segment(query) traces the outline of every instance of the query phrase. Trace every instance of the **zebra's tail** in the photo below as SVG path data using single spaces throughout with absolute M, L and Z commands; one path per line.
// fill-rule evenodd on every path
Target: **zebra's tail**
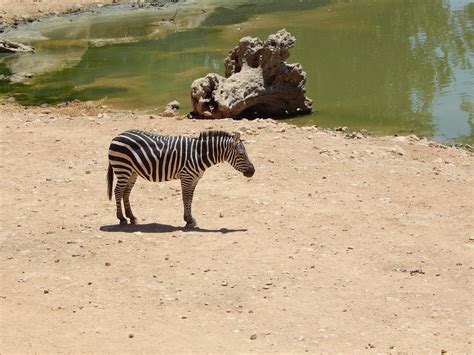
M 108 196 L 109 200 L 113 199 L 112 198 L 113 179 L 113 175 L 114 175 L 112 167 L 110 163 L 109 164 L 107 176 L 107 180 Z

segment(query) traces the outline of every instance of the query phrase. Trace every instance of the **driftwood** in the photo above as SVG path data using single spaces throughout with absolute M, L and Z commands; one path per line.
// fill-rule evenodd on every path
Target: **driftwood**
M 34 52 L 35 49 L 33 47 L 25 45 L 20 43 L 12 42 L 4 40 L 0 40 L 0 53 L 21 53 Z
M 312 112 L 312 101 L 305 96 L 304 85 L 306 81 L 306 74 L 299 63 L 289 64 L 284 61 L 289 57 L 289 49 L 295 46 L 295 38 L 285 30 L 281 30 L 275 34 L 270 35 L 264 43 L 259 38 L 245 37 L 240 40 L 239 45 L 230 51 L 225 61 L 225 77 L 212 73 L 194 81 L 191 86 L 191 96 L 193 108 L 191 116 L 199 118 L 214 118 L 252 116 L 262 117 L 304 114 Z

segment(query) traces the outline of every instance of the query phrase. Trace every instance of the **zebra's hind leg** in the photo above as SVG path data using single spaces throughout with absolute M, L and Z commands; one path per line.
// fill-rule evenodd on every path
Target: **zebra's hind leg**
M 129 201 L 131 191 L 136 181 L 138 176 L 136 173 L 132 173 L 132 175 L 128 181 L 125 188 L 123 196 L 125 211 L 126 217 L 130 218 L 130 222 L 132 225 L 137 223 L 137 219 L 133 214 L 130 203 L 130 199 Z
M 117 217 L 120 221 L 120 225 L 126 225 L 127 221 L 123 214 L 122 210 L 121 201 L 124 194 L 125 189 L 126 185 L 122 182 L 119 180 L 116 185 L 114 192 L 116 203 L 116 215 Z
M 117 178 L 117 182 L 115 187 L 114 192 L 116 203 L 116 216 L 120 221 L 120 225 L 127 225 L 127 220 L 124 216 L 122 210 L 122 200 L 124 196 L 128 183 L 131 179 L 133 175 L 131 171 L 122 167 L 113 167 L 114 173 Z M 127 193 L 130 194 L 130 191 Z

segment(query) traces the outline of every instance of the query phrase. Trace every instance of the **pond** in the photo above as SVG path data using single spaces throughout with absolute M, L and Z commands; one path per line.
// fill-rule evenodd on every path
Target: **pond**
M 8 34 L 13 39 L 20 40 L 37 48 L 36 54 L 14 57 L 0 57 L 0 76 L 26 71 L 36 75 L 24 83 L 10 83 L 0 79 L 0 93 L 13 95 L 18 102 L 27 105 L 61 102 L 74 99 L 94 100 L 106 97 L 106 103 L 118 108 L 161 112 L 167 102 L 176 99 L 182 103 L 182 113 L 190 110 L 190 85 L 192 81 L 210 72 L 223 73 L 223 61 L 229 49 L 233 48 L 241 37 L 249 35 L 264 38 L 284 27 L 298 39 L 288 61 L 301 63 L 307 74 L 307 96 L 314 100 L 314 114 L 289 119 L 293 124 L 329 127 L 346 126 L 353 130 L 365 129 L 374 134 L 415 134 L 429 137 L 442 142 L 460 142 L 473 143 L 474 99 L 474 2 L 467 0 L 278 0 L 221 1 L 182 1 L 164 10 L 124 10 L 119 7 L 80 15 L 42 21 Z M 176 14 L 176 9 L 180 9 L 174 23 L 165 20 Z

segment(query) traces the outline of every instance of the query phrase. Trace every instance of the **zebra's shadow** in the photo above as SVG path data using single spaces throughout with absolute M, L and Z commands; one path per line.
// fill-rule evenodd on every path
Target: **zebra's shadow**
M 169 233 L 178 231 L 189 232 L 214 233 L 220 233 L 224 234 L 238 232 L 244 232 L 248 229 L 227 229 L 229 228 L 211 229 L 201 228 L 197 227 L 189 229 L 179 226 L 174 226 L 165 224 L 153 223 L 146 223 L 148 224 L 124 225 L 105 225 L 100 227 L 99 229 L 104 232 L 119 232 L 132 233 L 136 232 L 147 233 Z

